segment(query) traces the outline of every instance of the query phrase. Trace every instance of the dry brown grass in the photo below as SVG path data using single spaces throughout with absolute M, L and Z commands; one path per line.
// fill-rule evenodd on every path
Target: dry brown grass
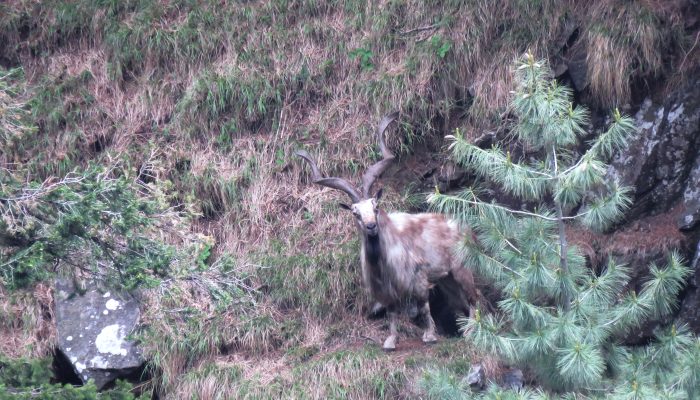
M 158 331 L 156 337 L 168 340 L 148 341 L 147 350 L 158 357 L 154 383 L 159 385 L 157 391 L 167 397 L 215 399 L 242 398 L 306 398 L 319 399 L 337 396 L 340 389 L 346 398 L 361 399 L 377 397 L 377 387 L 386 389 L 385 397 L 412 398 L 416 396 L 415 378 L 420 376 L 422 369 L 440 360 L 452 362 L 457 359 L 477 357 L 466 342 L 445 339 L 437 346 L 426 346 L 420 340 L 420 329 L 405 322 L 402 328 L 407 339 L 400 342 L 397 351 L 387 354 L 380 350 L 380 342 L 386 334 L 386 321 L 368 321 L 360 315 L 340 317 L 329 326 L 329 322 L 322 323 L 310 315 L 280 315 L 271 307 L 255 311 L 258 317 L 267 311 L 278 325 L 287 320 L 303 321 L 304 325 L 293 343 L 272 343 L 273 339 L 256 334 L 257 329 L 242 329 L 241 316 L 233 311 L 229 313 L 214 313 L 199 291 L 185 284 L 179 294 L 187 299 L 185 304 L 198 307 L 204 314 L 197 318 L 197 335 L 208 344 L 200 348 L 196 357 L 188 346 L 197 344 L 181 335 L 187 332 L 192 335 L 191 328 L 174 324 L 170 319 L 177 310 L 173 304 L 163 304 L 163 296 L 148 296 L 159 305 L 149 304 L 144 320 L 145 324 Z M 487 360 L 486 365 L 493 366 L 498 364 Z M 495 374 L 496 367 L 488 369 Z
M 589 17 L 585 24 L 586 36 L 582 43 L 586 48 L 588 71 L 593 101 L 605 107 L 621 105 L 631 101 L 631 87 L 636 82 L 643 81 L 648 82 L 663 76 L 670 76 L 672 81 L 681 81 L 687 78 L 687 73 L 697 66 L 697 61 L 692 61 L 693 66 L 686 70 L 681 61 L 680 54 L 690 54 L 692 35 L 684 33 L 683 22 L 687 7 L 691 7 L 689 2 L 681 0 L 665 1 L 652 0 L 637 2 L 630 2 L 615 0 L 604 0 L 585 7 Z
M 0 287 L 0 354 L 12 359 L 23 358 L 40 358 L 51 354 L 56 342 L 56 328 L 54 322 L 54 310 L 53 291 L 50 285 L 41 283 L 35 286 L 32 291 L 17 292 L 10 294 L 4 288 Z
M 628 60 L 630 59 L 631 55 L 615 45 L 614 40 L 603 34 L 589 33 L 587 53 L 588 72 L 590 79 L 592 89 L 601 94 L 600 101 L 604 104 L 613 104 L 619 100 L 624 99 L 629 99 L 630 93 Z
M 334 5 L 293 2 L 295 9 L 280 11 L 282 5 L 261 1 L 249 3 L 252 18 L 242 12 L 246 5 L 202 2 L 200 10 L 232 11 L 228 19 L 206 32 L 201 55 L 187 59 L 181 47 L 161 49 L 147 45 L 155 33 L 167 35 L 185 29 L 191 10 L 162 1 L 163 15 L 143 25 L 132 11 L 120 16 L 120 23 L 140 32 L 132 46 L 141 49 L 143 59 L 115 77 L 112 69 L 120 52 L 101 35 L 107 14 L 101 11 L 90 17 L 89 28 L 62 43 L 49 26 L 57 20 L 50 7 L 44 7 L 31 42 L 21 42 L 19 56 L 31 83 L 40 89 L 46 76 L 51 87 L 89 70 L 92 80 L 60 98 L 65 105 L 80 108 L 84 93 L 95 101 L 66 127 L 51 131 L 52 145 L 29 151 L 79 155 L 74 165 L 126 159 L 134 170 L 147 170 L 173 206 L 183 206 L 200 212 L 188 229 L 215 239 L 214 258 L 228 252 L 250 268 L 262 299 L 250 314 L 259 317 L 251 327 L 235 308 L 219 311 L 200 285 L 187 280 L 174 282 L 167 292 L 150 292 L 143 321 L 162 338 L 176 338 L 151 344 L 149 351 L 161 357 L 157 362 L 165 394 L 186 399 L 195 392 L 209 398 L 242 392 L 241 381 L 225 373 L 204 374 L 206 364 L 217 361 L 217 370 L 242 369 L 243 381 L 258 379 L 261 386 L 247 389 L 250 397 L 265 397 L 265 387 L 279 377 L 284 383 L 294 381 L 294 367 L 281 348 L 288 346 L 314 347 L 328 353 L 384 337 L 384 323 L 369 323 L 359 315 L 367 299 L 360 291 L 347 293 L 360 284 L 355 257 L 345 245 L 354 235 L 351 218 L 334 206 L 347 200 L 344 195 L 309 184 L 308 172 L 292 155 L 301 146 L 316 156 L 322 172 L 356 181 L 375 155 L 374 128 L 381 115 L 395 109 L 401 110 L 401 127 L 388 131 L 391 147 L 404 155 L 417 141 L 438 152 L 444 135 L 457 126 L 473 137 L 499 126 L 510 96 L 512 60 L 530 48 L 538 57 L 560 57 L 568 23 L 581 28 L 579 44 L 588 50 L 591 97 L 606 105 L 624 103 L 630 98 L 630 79 L 664 75 L 676 61 L 661 58 L 670 37 L 659 33 L 657 23 L 681 24 L 684 1 L 649 0 L 633 3 L 615 0 L 518 2 L 504 0 L 435 5 L 424 2 L 350 2 Z M 287 269 L 288 279 L 313 285 L 316 271 L 330 268 L 325 296 L 339 304 L 316 314 L 309 303 L 290 310 L 275 304 L 269 284 L 256 273 L 260 258 L 273 252 L 275 246 L 281 247 L 279 265 L 262 265 L 269 268 L 284 268 L 284 257 L 319 253 L 329 260 Z M 370 360 L 363 372 L 346 366 L 316 365 L 306 370 L 317 385 L 316 398 L 329 395 L 321 380 L 326 375 L 348 384 L 394 368 L 407 372 L 396 360 L 416 353 L 399 351 L 396 355 Z M 218 78 L 231 81 L 236 89 L 268 83 L 280 97 L 266 100 L 265 109 L 246 110 L 244 96 L 226 103 L 215 114 L 207 100 Z M 51 347 L 52 334 L 28 334 L 43 329 L 38 321 L 10 329 L 15 340 L 2 348 L 17 349 L 35 339 L 39 353 Z M 637 240 L 621 236 L 588 238 L 592 254 L 604 254 L 612 243 Z M 405 209 L 400 182 L 385 191 L 386 207 Z M 697 64 L 699 46 L 683 43 L 684 69 Z M 348 53 L 361 47 L 370 50 L 372 68 L 365 68 Z M 225 122 L 238 122 L 227 144 L 218 140 Z M 305 322 L 287 338 L 280 326 L 297 318 Z M 235 201 L 230 201 L 224 184 L 232 182 L 241 190 Z M 190 243 L 189 239 L 165 232 L 163 238 L 170 243 Z M 11 1 L 9 7 L 32 10 L 39 3 Z M 203 216 L 203 202 L 217 203 L 217 212 Z M 442 59 L 436 50 L 443 43 L 451 46 Z M 80 131 L 79 141 L 67 141 L 68 132 Z M 90 149 L 96 141 L 106 145 L 100 153 Z M 188 318 L 199 322 L 199 332 L 187 324 Z M 349 397 L 368 396 L 372 393 L 360 390 Z M 20 41 L 19 35 L 5 35 L 8 41 Z M 182 105 L 189 94 L 195 97 L 189 106 Z M 32 45 L 39 50 L 40 58 L 28 51 Z M 667 236 L 668 246 L 676 245 L 672 236 Z M 328 304 L 311 298 L 310 304 Z M 193 318 L 181 310 L 192 309 Z M 36 315 L 36 304 L 27 314 Z
M 402 119 L 411 123 L 415 134 L 442 137 L 446 130 L 467 122 L 466 133 L 477 136 L 492 123 L 508 102 L 512 60 L 528 48 L 545 57 L 553 50 L 547 47 L 561 38 L 566 13 L 578 10 L 575 2 L 542 2 L 538 7 L 506 1 L 496 4 L 480 2 L 447 10 L 413 1 L 399 7 L 391 3 L 367 4 L 354 8 L 318 7 L 318 18 L 300 16 L 286 26 L 290 39 L 284 42 L 270 26 L 256 26 L 256 21 L 246 20 L 237 26 L 250 30 L 238 49 L 227 35 L 218 54 L 192 62 L 170 59 L 168 69 L 178 73 L 162 76 L 163 64 L 155 50 L 145 50 L 143 65 L 132 81 L 111 80 L 106 63 L 110 54 L 96 45 L 101 37 L 57 49 L 47 58 L 27 58 L 26 67 L 31 77 L 66 75 L 74 76 L 86 70 L 95 77 L 88 87 L 100 113 L 85 116 L 80 123 L 85 136 L 82 143 L 108 142 L 111 154 L 128 154 L 137 165 L 146 155 L 136 149 L 146 147 L 158 149 L 163 179 L 174 178 L 173 152 L 191 161 L 194 178 L 204 168 L 211 165 L 225 177 L 240 176 L 246 165 L 240 161 L 255 158 L 258 162 L 255 179 L 236 210 L 225 210 L 218 221 L 203 221 L 197 229 L 217 237 L 218 251 L 246 252 L 253 246 L 264 244 L 285 226 L 272 222 L 279 214 L 296 229 L 301 212 L 289 209 L 289 203 L 299 203 L 294 197 L 306 190 L 296 168 L 285 169 L 275 163 L 280 153 L 292 164 L 291 152 L 300 143 L 319 153 L 320 167 L 329 174 L 349 176 L 371 161 L 367 155 L 373 152 L 372 125 L 387 109 L 403 109 Z M 310 73 L 322 77 L 321 64 L 333 59 L 333 71 L 321 82 L 334 88 L 325 94 L 321 87 L 309 86 L 315 97 L 299 98 L 293 92 L 282 93 L 282 104 L 266 118 L 278 121 L 276 130 L 269 120 L 256 130 L 244 131 L 234 141 L 234 150 L 221 152 L 211 141 L 177 135 L 174 142 L 162 143 L 156 132 L 165 127 L 182 131 L 192 124 L 211 126 L 202 114 L 194 115 L 195 120 L 181 119 L 175 110 L 178 94 L 188 90 L 205 69 L 224 76 L 234 71 L 244 80 L 264 79 L 274 85 L 283 83 L 307 65 Z M 592 22 L 586 26 L 591 87 L 604 104 L 623 102 L 630 97 L 629 76 L 635 60 L 653 75 L 661 69 L 658 33 L 651 24 L 636 23 L 641 10 L 650 10 L 672 22 L 678 19 L 679 6 L 649 2 L 640 7 L 601 0 L 586 15 Z M 187 23 L 186 10 L 171 7 L 156 23 L 148 27 L 148 32 L 179 29 Z M 362 70 L 335 41 L 344 43 L 347 50 L 371 44 L 373 69 Z M 432 38 L 447 38 L 453 47 L 445 60 L 420 52 Z M 264 67 L 241 57 L 241 51 L 253 52 L 271 48 L 271 64 Z M 449 12 L 459 23 L 435 24 L 435 29 L 421 30 L 386 40 L 389 35 L 427 26 Z M 475 97 L 467 113 L 452 115 L 455 96 L 466 96 L 469 91 Z M 351 26 L 357 12 L 367 12 L 361 30 Z M 626 46 L 617 31 L 625 31 L 633 42 Z M 540 26 L 523 26 L 536 16 L 544 22 Z M 434 117 L 445 117 L 442 125 L 433 126 Z M 435 107 L 415 106 L 426 101 L 434 102 Z M 215 191 L 196 195 L 223 197 Z M 200 132 L 210 139 L 216 132 Z M 125 23 L 135 25 L 137 21 L 126 18 Z M 365 82 L 377 82 L 375 87 L 366 86 Z M 393 137 L 407 134 L 395 131 Z

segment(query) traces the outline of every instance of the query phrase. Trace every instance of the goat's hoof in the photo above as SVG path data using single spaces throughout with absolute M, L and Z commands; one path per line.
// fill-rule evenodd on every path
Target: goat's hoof
M 422 338 L 423 343 L 428 344 L 433 344 L 437 342 L 437 339 L 435 335 L 431 333 L 432 334 L 425 333 Z
M 388 352 L 393 351 L 396 349 L 396 339 L 392 337 L 388 337 L 390 338 L 387 338 L 383 345 L 383 350 Z

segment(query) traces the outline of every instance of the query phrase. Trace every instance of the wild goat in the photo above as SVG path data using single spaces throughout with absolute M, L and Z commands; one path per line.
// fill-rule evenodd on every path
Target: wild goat
M 362 178 L 362 192 L 345 179 L 334 177 L 323 177 L 314 161 L 306 151 L 298 151 L 295 153 L 310 165 L 313 183 L 343 191 L 350 197 L 352 205 L 340 204 L 354 215 L 361 238 L 361 258 L 363 281 L 371 296 L 387 308 L 391 333 L 382 346 L 386 350 L 394 350 L 397 342 L 397 313 L 404 304 L 415 302 L 427 326 L 422 337 L 424 343 L 436 342 L 435 325 L 430 313 L 428 298 L 431 285 L 437 285 L 444 293 L 449 307 L 467 314 L 480 297 L 470 270 L 463 268 L 453 253 L 453 248 L 464 235 L 456 222 L 446 219 L 443 215 L 426 213 L 421 214 L 387 213 L 377 206 L 383 190 L 370 197 L 370 191 L 375 181 L 391 164 L 395 158 L 385 145 L 384 132 L 397 117 L 397 112 L 382 118 L 376 133 L 383 158 L 367 169 Z

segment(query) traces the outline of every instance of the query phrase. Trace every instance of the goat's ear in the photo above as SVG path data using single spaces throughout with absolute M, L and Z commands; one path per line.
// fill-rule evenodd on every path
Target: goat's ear
M 376 193 L 374 197 L 377 201 L 380 200 L 381 197 L 383 192 L 383 188 L 380 188 L 378 192 Z
M 343 203 L 339 203 L 339 205 L 340 207 L 349 211 L 352 211 L 351 207 L 348 205 Z

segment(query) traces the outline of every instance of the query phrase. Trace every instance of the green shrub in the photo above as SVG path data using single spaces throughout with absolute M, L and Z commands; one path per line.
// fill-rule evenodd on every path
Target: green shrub
M 51 368 L 51 358 L 34 359 L 30 360 L 25 359 L 13 360 L 6 359 L 0 355 L 0 400 L 15 400 L 28 399 L 51 400 L 89 400 L 98 399 L 121 400 L 131 400 L 137 398 L 132 392 L 132 385 L 119 380 L 114 388 L 99 393 L 92 380 L 86 385 L 78 387 L 53 383 L 53 376 Z
M 73 272 L 77 270 L 107 283 L 131 289 L 156 285 L 159 277 L 167 275 L 175 255 L 174 249 L 150 238 L 147 231 L 154 223 L 153 218 L 160 208 L 153 200 L 140 197 L 132 180 L 115 172 L 98 167 L 92 167 L 81 174 L 71 174 L 54 183 L 31 183 L 27 185 L 12 180 L 6 188 L 6 197 L 0 205 L 0 239 L 9 245 L 0 275 L 0 283 L 11 289 L 25 287 L 48 278 L 61 266 Z

